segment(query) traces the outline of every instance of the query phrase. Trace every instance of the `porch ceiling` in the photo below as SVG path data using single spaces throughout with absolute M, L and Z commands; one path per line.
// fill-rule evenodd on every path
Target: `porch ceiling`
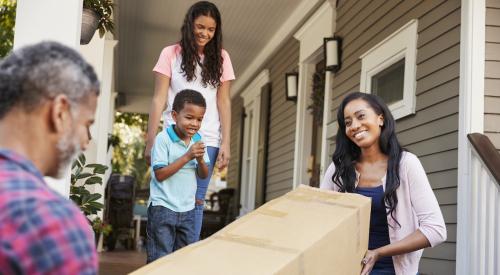
M 116 0 L 117 28 L 117 38 L 119 42 L 117 48 L 117 66 L 116 91 L 126 95 L 126 105 L 132 104 L 131 100 L 148 102 L 144 97 L 151 98 L 153 91 L 153 75 L 151 71 L 163 47 L 174 43 L 180 39 L 180 28 L 186 11 L 196 0 L 147 0 L 143 1 L 131 0 Z M 221 10 L 223 24 L 224 46 L 230 54 L 237 77 L 241 75 L 292 13 L 302 2 L 311 0 L 212 0 Z M 140 105 L 127 111 L 147 112 L 147 107 Z

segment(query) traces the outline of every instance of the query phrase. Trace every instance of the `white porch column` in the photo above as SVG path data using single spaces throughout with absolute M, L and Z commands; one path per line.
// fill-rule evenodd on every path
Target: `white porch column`
M 80 38 L 82 9 L 83 5 L 83 0 L 24 0 L 17 0 L 14 46 L 15 49 L 25 45 L 39 42 L 45 40 L 51 40 L 59 42 L 78 50 Z
M 294 159 L 293 182 L 293 188 L 295 188 L 300 184 L 306 184 L 310 181 L 307 172 L 307 161 L 311 153 L 312 133 L 313 117 L 308 113 L 307 108 L 310 102 L 310 96 L 312 88 L 312 77 L 315 71 L 315 65 L 323 58 L 323 38 L 332 36 L 334 32 L 336 13 L 331 2 L 326 1 L 318 9 L 300 29 L 294 34 L 294 38 L 300 41 L 299 68 L 299 79 L 297 101 L 297 108 Z M 328 86 L 325 86 L 325 95 L 329 94 L 331 87 L 328 79 Z M 326 143 L 322 142 L 322 147 L 325 151 Z M 323 150 L 321 159 L 325 159 L 325 153 Z
M 82 45 L 80 48 L 81 53 L 84 57 L 94 68 L 101 83 L 101 89 L 97 104 L 97 108 L 95 116 L 95 122 L 91 129 L 92 140 L 88 149 L 85 154 L 88 163 L 95 163 L 108 166 L 108 170 L 104 176 L 102 185 L 95 185 L 88 187 L 89 191 L 94 193 L 98 193 L 102 195 L 100 202 L 104 204 L 104 196 L 107 181 L 111 173 L 111 157 L 108 151 L 107 142 L 108 144 L 108 133 L 111 133 L 114 120 L 114 76 L 113 72 L 114 54 L 114 49 L 118 41 L 105 39 L 108 34 L 103 38 L 100 38 L 97 31 L 88 45 Z M 102 242 L 98 242 L 97 251 L 102 251 Z M 103 211 L 99 211 L 98 215 L 102 220 L 103 216 Z
M 471 184 L 470 180 L 472 170 L 471 147 L 467 139 L 467 134 L 474 132 L 482 133 L 484 126 L 484 78 L 485 56 L 485 0 L 461 0 L 461 31 L 460 54 L 460 72 L 458 150 L 458 179 L 457 202 L 457 227 L 456 270 L 457 274 L 477 274 L 478 267 L 473 265 L 471 260 L 473 255 L 478 252 L 472 244 L 474 233 L 471 226 L 473 207 L 471 196 Z
M 17 0 L 14 46 L 14 49 L 27 45 L 47 40 L 51 40 L 59 42 L 75 49 L 78 49 L 80 40 L 81 20 L 83 0 L 42 0 Z M 49 186 L 65 197 L 69 197 L 70 177 L 69 167 L 66 175 L 61 179 L 55 179 L 47 177 L 45 179 Z
M 114 55 L 114 49 L 118 41 L 99 37 L 97 31 L 89 44 L 80 46 L 81 52 L 84 57 L 94 68 L 101 83 L 101 88 L 99 98 L 98 98 L 95 123 L 91 128 L 92 139 L 88 149 L 85 154 L 88 163 L 95 163 L 105 165 L 109 167 L 103 178 L 103 185 L 93 185 L 89 191 L 102 194 L 103 196 L 100 202 L 104 204 L 104 192 L 107 180 L 111 172 L 111 164 L 107 146 L 108 140 L 108 133 L 112 133 L 112 128 L 114 117 L 113 69 Z M 102 218 L 102 210 L 98 215 Z
M 309 93 L 312 82 L 312 75 L 315 69 L 314 65 L 309 63 L 301 62 L 299 66 L 299 78 L 297 100 L 297 109 L 296 124 L 294 158 L 293 181 L 293 188 L 296 188 L 299 184 L 308 184 L 307 161 L 311 152 L 311 141 L 312 123 L 313 125 L 312 116 L 307 111 L 307 107 L 310 102 Z

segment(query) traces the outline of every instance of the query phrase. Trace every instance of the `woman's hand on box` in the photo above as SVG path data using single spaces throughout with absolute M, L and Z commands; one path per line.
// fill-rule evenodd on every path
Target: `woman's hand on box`
M 374 265 L 378 260 L 380 258 L 380 254 L 376 251 L 378 250 L 368 250 L 365 255 L 365 256 L 362 261 L 363 268 L 362 269 L 361 275 L 369 275 Z

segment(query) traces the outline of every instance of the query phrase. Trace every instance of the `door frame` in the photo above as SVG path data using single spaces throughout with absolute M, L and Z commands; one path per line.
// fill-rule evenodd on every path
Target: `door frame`
M 258 75 L 254 79 L 241 94 L 245 113 L 243 137 L 242 166 L 240 198 L 241 209 L 240 207 L 240 216 L 244 215 L 251 211 L 255 208 L 255 196 L 257 176 L 258 146 L 259 131 L 260 127 L 261 92 L 263 87 L 270 82 L 270 74 L 268 69 L 265 69 Z

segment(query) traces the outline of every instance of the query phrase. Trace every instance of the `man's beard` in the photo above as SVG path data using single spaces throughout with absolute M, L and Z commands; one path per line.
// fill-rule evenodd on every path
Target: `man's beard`
M 67 174 L 67 169 L 81 152 L 81 148 L 77 136 L 72 136 L 72 132 L 70 132 L 65 136 L 57 143 L 58 163 L 58 169 L 56 177 L 61 178 Z

